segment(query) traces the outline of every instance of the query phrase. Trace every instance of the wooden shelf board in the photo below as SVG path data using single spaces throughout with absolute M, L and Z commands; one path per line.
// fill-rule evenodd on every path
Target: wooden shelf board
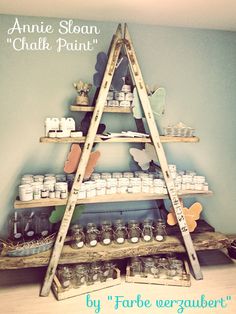
M 177 236 L 167 236 L 165 241 L 161 242 L 154 241 L 148 242 L 140 242 L 136 244 L 131 244 L 127 242 L 121 245 L 117 244 L 112 244 L 108 246 L 104 246 L 100 244 L 93 248 L 85 247 L 77 250 L 73 249 L 68 245 L 64 245 L 60 259 L 59 264 L 90 262 L 125 258 L 129 257 L 149 255 L 170 252 L 185 252 L 185 247 L 181 235 Z M 49 251 L 25 257 L 12 257 L 0 256 L 0 269 L 13 269 L 35 267 L 48 266 L 49 260 L 51 253 L 51 249 Z M 221 249 L 229 245 L 229 239 L 223 234 L 216 232 L 206 232 L 204 233 L 200 233 L 192 234 L 193 243 L 196 251 L 201 250 Z
M 165 194 L 143 193 L 128 193 L 124 194 L 116 194 L 97 196 L 92 198 L 88 198 L 82 199 L 77 200 L 77 204 L 103 203 L 112 202 L 118 202 L 139 201 L 143 201 L 161 199 L 167 199 L 169 195 Z M 28 201 L 24 202 L 17 199 L 14 203 L 14 209 L 25 208 L 44 207 L 66 205 L 68 199 L 51 199 L 47 198 L 45 199 L 36 200 Z M 200 191 L 194 191 L 188 190 L 190 191 L 183 191 L 177 195 L 182 198 L 188 197 L 203 196 L 207 196 L 212 195 L 212 191 L 206 191 L 208 192 Z
M 151 139 L 149 138 L 140 138 L 124 137 L 103 139 L 96 135 L 94 143 L 120 143 L 124 142 L 137 143 L 151 143 Z M 86 139 L 86 137 L 70 137 L 58 138 L 40 137 L 40 142 L 43 143 L 84 143 Z M 197 137 L 182 137 L 164 136 L 160 136 L 162 144 L 163 143 L 195 143 L 199 142 L 199 138 Z
M 114 113 L 130 113 L 132 112 L 132 108 L 126 107 L 111 107 L 105 106 L 103 112 Z M 87 106 L 71 105 L 70 108 L 71 111 L 89 112 L 93 112 L 95 107 L 91 106 Z

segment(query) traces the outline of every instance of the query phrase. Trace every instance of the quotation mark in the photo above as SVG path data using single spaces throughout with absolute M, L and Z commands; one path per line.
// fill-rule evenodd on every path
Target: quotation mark
M 93 39 L 93 44 L 97 44 L 98 42 L 98 40 L 97 39 Z
M 228 301 L 229 301 L 233 298 L 231 296 L 227 296 L 226 299 Z
M 112 296 L 110 294 L 108 297 L 108 301 L 112 301 Z
M 11 43 L 12 41 L 12 39 L 11 38 L 7 38 L 7 43 Z

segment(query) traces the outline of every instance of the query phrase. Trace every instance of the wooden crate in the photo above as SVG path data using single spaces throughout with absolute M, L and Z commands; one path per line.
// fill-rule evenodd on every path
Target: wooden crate
M 94 284 L 90 286 L 85 285 L 78 288 L 69 287 L 67 288 L 63 288 L 57 276 L 55 274 L 52 285 L 52 289 L 58 301 L 63 300 L 68 298 L 77 296 L 99 290 L 107 288 L 113 286 L 121 284 L 120 270 L 116 268 L 115 270 L 116 274 L 116 278 L 115 279 L 104 282 L 99 282 Z
M 131 283 L 139 283 L 152 284 L 163 285 L 180 286 L 189 287 L 191 286 L 190 273 L 188 264 L 186 260 L 184 260 L 185 276 L 183 279 L 165 278 L 155 278 L 152 276 L 145 277 L 137 276 L 132 276 L 129 264 L 126 268 L 126 276 L 125 281 Z

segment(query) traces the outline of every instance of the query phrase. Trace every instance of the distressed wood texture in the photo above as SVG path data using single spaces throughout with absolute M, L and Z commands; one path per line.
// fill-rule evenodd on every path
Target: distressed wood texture
M 86 247 L 76 250 L 72 249 L 69 245 L 64 245 L 60 259 L 59 264 L 87 262 L 91 262 L 105 260 L 120 259 L 130 257 L 141 256 L 171 252 L 185 252 L 185 247 L 181 235 L 177 236 L 167 236 L 166 240 L 162 242 L 153 241 L 149 242 L 140 242 L 136 244 L 131 244 L 126 241 L 124 244 L 120 245 L 113 243 L 107 247 L 100 244 L 93 248 Z M 0 269 L 13 269 L 33 267 L 47 266 L 52 251 L 47 251 L 36 255 L 24 257 L 6 257 L 0 256 Z M 206 232 L 204 233 L 200 233 L 192 234 L 192 238 L 195 250 L 203 250 L 220 249 L 228 246 L 230 242 L 226 235 L 216 232 Z
M 131 113 L 132 111 L 132 109 L 131 108 L 119 107 L 109 107 L 105 106 L 103 112 L 112 113 Z M 85 106 L 71 105 L 70 108 L 71 111 L 88 112 L 93 112 L 95 107 L 91 106 Z
M 163 199 L 167 199 L 169 195 L 165 194 L 143 193 L 126 193 L 124 194 L 114 194 L 108 195 L 96 196 L 92 198 L 78 199 L 77 204 L 103 203 L 112 202 L 117 202 L 140 201 L 152 200 Z M 47 198 L 45 199 L 26 201 L 24 202 L 17 199 L 14 203 L 14 209 L 25 208 L 43 207 L 54 206 L 58 206 L 67 204 L 67 199 L 51 199 Z M 210 196 L 213 194 L 211 190 L 206 192 L 203 191 L 187 190 L 177 194 L 182 198 L 200 196 Z
M 94 142 L 97 143 L 147 143 L 151 143 L 151 139 L 149 138 L 140 138 L 124 137 L 106 138 L 108 139 L 101 138 L 98 134 L 95 138 Z M 40 137 L 40 142 L 43 143 L 84 143 L 86 139 L 86 137 L 72 137 L 58 138 Z M 162 143 L 195 143 L 199 142 L 199 138 L 197 137 L 184 137 L 164 136 L 160 136 L 160 139 Z

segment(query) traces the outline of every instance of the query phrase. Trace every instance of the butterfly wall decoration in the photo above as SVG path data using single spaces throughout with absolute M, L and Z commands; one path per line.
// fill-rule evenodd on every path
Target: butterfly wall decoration
M 164 88 L 160 87 L 161 88 L 157 88 L 154 92 L 148 92 L 149 96 L 148 96 L 153 113 L 155 118 L 156 118 L 164 114 L 165 108 L 165 104 L 166 92 Z M 141 103 L 139 98 L 138 93 L 136 88 L 134 88 L 133 93 L 133 114 L 135 119 L 141 119 L 145 116 L 144 115 Z
M 82 151 L 80 145 L 78 144 L 72 144 L 71 147 L 70 151 L 67 157 L 67 159 L 64 165 L 64 172 L 67 173 L 72 173 L 76 172 L 81 156 Z M 85 172 L 84 179 L 89 179 L 94 170 L 95 167 L 100 156 L 100 152 L 98 151 L 93 151 L 95 152 L 91 152 L 88 163 L 86 167 Z
M 183 213 L 185 217 L 189 232 L 193 232 L 197 226 L 196 219 L 197 221 L 200 217 L 200 213 L 201 213 L 203 209 L 201 204 L 198 202 L 196 202 L 190 206 L 190 208 L 183 207 Z M 172 226 L 178 223 L 173 207 L 170 208 L 170 212 L 167 216 L 167 223 Z
M 143 171 L 150 169 L 149 168 L 151 160 L 152 161 L 156 163 L 158 163 L 158 158 L 155 151 L 154 146 L 148 143 L 145 143 L 145 147 L 144 149 L 130 148 L 129 151 L 134 160 L 136 161 Z
M 128 58 L 125 56 L 121 56 L 118 61 L 116 65 L 115 71 L 113 76 L 111 84 L 113 88 L 117 91 L 121 91 L 122 88 L 124 84 L 124 80 L 123 78 L 127 75 L 128 71 Z M 108 59 L 107 53 L 103 52 L 99 52 L 97 56 L 97 61 L 95 67 L 96 72 L 93 77 L 93 83 L 98 89 L 101 85 L 102 81 L 106 67 Z

